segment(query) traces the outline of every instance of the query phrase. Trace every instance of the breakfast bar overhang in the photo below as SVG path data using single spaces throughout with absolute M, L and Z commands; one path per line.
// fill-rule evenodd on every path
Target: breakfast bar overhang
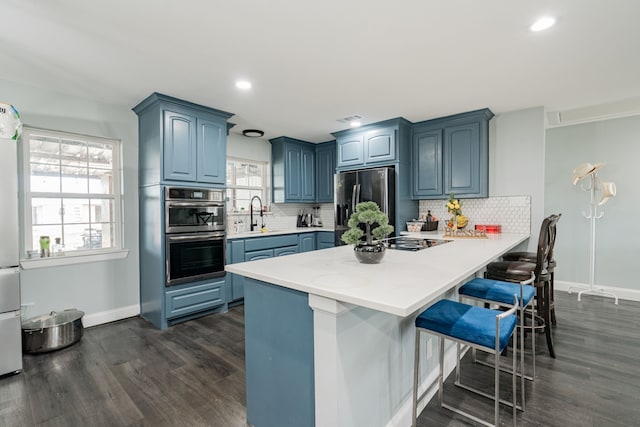
M 245 330 L 247 391 L 247 422 L 255 427 L 316 426 L 320 427 L 355 426 L 410 426 L 414 344 L 414 318 L 421 310 L 444 297 L 458 298 L 453 294 L 456 287 L 482 271 L 486 265 L 527 239 L 527 234 L 496 234 L 484 238 L 454 238 L 453 242 L 416 252 L 389 250 L 380 264 L 361 264 L 355 259 L 351 245 L 277 258 L 227 265 L 227 272 L 245 276 Z M 420 379 L 421 385 L 430 383 L 437 371 L 437 359 L 429 347 L 420 351 L 426 367 Z M 435 345 L 435 339 L 425 345 Z

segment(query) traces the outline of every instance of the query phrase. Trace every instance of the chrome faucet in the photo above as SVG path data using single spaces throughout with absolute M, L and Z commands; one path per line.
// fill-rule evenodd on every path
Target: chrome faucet
M 254 227 L 256 227 L 258 222 L 254 223 L 253 214 L 253 202 L 255 198 L 259 201 L 260 207 L 261 226 L 264 227 L 263 211 L 263 207 L 262 202 L 259 196 L 253 196 L 251 199 L 249 209 L 250 207 L 250 231 L 254 231 Z

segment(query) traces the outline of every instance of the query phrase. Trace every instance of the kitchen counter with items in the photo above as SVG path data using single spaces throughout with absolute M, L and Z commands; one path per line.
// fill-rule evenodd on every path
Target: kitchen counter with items
M 303 227 L 283 229 L 271 229 L 267 227 L 265 232 L 263 232 L 259 229 L 254 231 L 245 231 L 227 235 L 227 240 L 252 238 L 255 237 L 264 237 L 278 235 L 296 234 L 316 232 L 334 232 L 334 228 L 324 227 Z
M 403 317 L 410 315 L 431 302 L 437 297 L 529 237 L 521 234 L 490 235 L 486 240 L 456 239 L 453 243 L 422 251 L 398 251 L 389 249 L 380 264 L 361 264 L 356 261 L 352 246 L 342 246 L 319 252 L 313 252 L 295 255 L 295 258 L 280 258 L 228 265 L 227 271 L 250 278 L 319 296 L 368 308 Z M 417 234 L 442 239 L 444 234 L 426 232 Z
M 361 426 L 410 425 L 415 330 L 412 319 L 420 310 L 446 296 L 458 298 L 452 294 L 455 287 L 477 274 L 489 263 L 527 239 L 527 234 L 495 234 L 482 239 L 446 238 L 440 233 L 420 233 L 419 236 L 452 241 L 413 251 L 388 249 L 380 264 L 359 264 L 350 245 L 283 257 L 227 265 L 227 271 L 246 277 L 244 292 L 247 378 L 247 420 L 249 424 L 264 426 Z M 431 357 L 426 362 L 427 368 L 420 378 L 421 385 L 430 383 L 437 369 L 437 358 Z M 454 357 L 455 347 L 448 347 L 445 364 L 448 371 Z M 423 354 L 435 353 L 432 340 L 427 344 L 433 347 Z

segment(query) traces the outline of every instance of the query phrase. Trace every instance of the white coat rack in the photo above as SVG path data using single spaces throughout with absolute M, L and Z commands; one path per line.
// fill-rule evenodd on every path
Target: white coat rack
M 603 213 L 599 206 L 605 203 L 609 197 L 615 196 L 615 185 L 612 183 L 602 183 L 598 178 L 598 171 L 594 170 L 588 174 L 589 182 L 587 186 L 582 185 L 582 189 L 590 192 L 590 201 L 588 214 L 583 211 L 583 216 L 590 220 L 590 235 L 589 272 L 589 288 L 581 290 L 578 294 L 578 301 L 580 301 L 583 294 L 590 294 L 614 298 L 615 304 L 618 305 L 618 298 L 614 293 L 607 291 L 603 288 L 595 286 L 595 262 L 596 234 L 596 221 L 603 217 Z M 596 190 L 602 191 L 602 199 L 598 202 L 596 198 Z M 569 294 L 576 287 L 570 287 Z

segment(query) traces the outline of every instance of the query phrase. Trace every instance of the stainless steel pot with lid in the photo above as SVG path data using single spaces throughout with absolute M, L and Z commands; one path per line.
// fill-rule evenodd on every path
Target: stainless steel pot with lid
M 22 323 L 22 338 L 23 352 L 28 353 L 36 353 L 47 352 L 64 348 L 69 346 L 77 342 L 81 339 L 83 332 L 82 318 L 85 312 L 75 309 L 68 309 L 61 312 L 57 312 L 53 311 L 48 314 L 38 316 L 28 319 Z

